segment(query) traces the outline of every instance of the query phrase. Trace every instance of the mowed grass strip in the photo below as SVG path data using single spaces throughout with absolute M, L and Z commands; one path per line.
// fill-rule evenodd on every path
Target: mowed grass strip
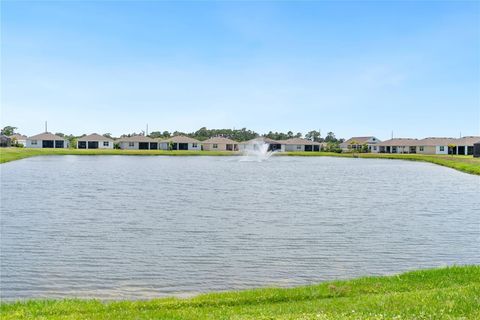
M 131 301 L 103 302 L 96 300 L 33 300 L 24 302 L 4 303 L 0 306 L 2 319 L 480 319 L 480 266 L 455 266 L 440 269 L 422 270 L 386 277 L 369 277 L 346 281 L 334 281 L 316 285 L 285 289 L 274 288 L 206 294 L 187 299 L 168 298 L 145 301 Z

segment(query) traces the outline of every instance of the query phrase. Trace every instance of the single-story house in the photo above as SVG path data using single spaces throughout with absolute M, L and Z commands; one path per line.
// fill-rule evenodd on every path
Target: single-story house
M 32 136 L 27 138 L 26 143 L 26 148 L 68 148 L 68 141 L 62 137 L 56 135 L 49 132 L 45 132 L 37 135 Z
M 10 147 L 12 142 L 12 139 L 8 136 L 1 134 L 0 137 L 0 147 Z
M 277 141 L 280 142 L 284 147 L 284 151 L 303 151 L 307 152 L 314 151 L 320 151 L 322 146 L 322 144 L 318 142 L 313 141 L 301 138 L 292 138 L 290 139 Z
M 77 142 L 77 148 L 80 149 L 113 149 L 114 145 L 114 143 L 113 139 L 94 133 L 93 134 L 87 135 L 78 139 Z
M 12 144 L 16 144 L 24 146 L 26 146 L 26 144 L 27 136 L 16 133 L 16 134 L 11 135 L 10 137 L 12 140 Z
M 453 138 L 448 138 L 432 137 L 421 139 L 417 139 L 397 138 L 384 141 L 378 144 L 380 154 L 381 153 L 407 153 L 430 154 L 445 154 L 468 155 L 472 155 L 474 152 L 474 144 L 480 140 L 480 137 L 471 137 Z
M 480 142 L 480 136 L 466 136 L 455 140 L 454 144 L 455 146 L 452 150 L 454 154 L 461 155 L 473 155 L 474 153 L 474 146 L 475 144 Z
M 376 149 L 371 152 L 386 153 L 397 153 L 401 154 L 408 153 L 416 153 L 419 139 L 401 138 L 394 138 L 378 143 Z
M 366 136 L 362 137 L 353 137 L 340 144 L 340 148 L 341 148 L 343 152 L 354 151 L 363 151 L 364 146 L 366 145 L 367 147 L 368 152 L 378 152 L 378 147 L 377 145 L 382 141 L 377 138 L 373 136 Z
M 279 141 L 264 137 L 259 137 L 247 141 L 241 142 L 239 144 L 239 151 L 252 151 L 259 150 L 260 146 L 264 144 L 268 144 L 268 151 L 285 151 L 285 145 L 283 145 L 281 141 Z
M 159 141 L 159 148 L 162 150 L 201 150 L 201 142 L 198 140 L 185 136 L 175 136 L 170 138 L 162 140 Z
M 139 150 L 157 150 L 158 148 L 158 141 L 155 140 L 149 137 L 141 135 L 137 135 L 139 136 L 123 137 L 119 138 L 115 141 L 119 144 L 120 149 Z
M 214 137 L 209 139 L 202 142 L 203 150 L 210 151 L 238 151 L 238 142 L 235 141 L 227 138 L 221 137 Z
M 473 148 L 473 156 L 476 157 L 480 157 L 480 141 L 476 142 L 478 143 L 474 143 Z

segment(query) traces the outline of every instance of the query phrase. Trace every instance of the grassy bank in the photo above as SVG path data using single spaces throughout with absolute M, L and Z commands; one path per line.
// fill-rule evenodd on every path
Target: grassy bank
M 346 281 L 337 281 L 310 286 L 285 289 L 264 289 L 208 294 L 186 299 L 171 298 L 139 301 L 103 302 L 96 300 L 33 300 L 25 302 L 3 303 L 0 307 L 2 319 L 161 319 L 480 319 L 480 266 L 464 266 L 411 272 L 389 277 L 369 277 Z
M 111 150 L 59 149 L 42 149 L 20 148 L 0 148 L 0 163 L 3 163 L 20 159 L 25 158 L 42 155 L 128 155 L 171 156 L 224 156 L 239 155 L 239 153 L 212 151 L 174 151 L 152 150 Z M 455 169 L 464 172 L 472 174 L 480 175 L 480 158 L 474 158 L 470 156 L 429 155 L 411 154 L 377 154 L 370 153 L 366 154 L 355 154 L 361 158 L 372 158 L 395 159 L 427 162 Z M 346 157 L 353 157 L 351 153 L 310 152 L 286 152 L 276 154 L 283 156 L 323 156 Z

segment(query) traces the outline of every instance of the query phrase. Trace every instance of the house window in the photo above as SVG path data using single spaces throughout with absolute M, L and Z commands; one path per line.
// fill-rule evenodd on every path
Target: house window
M 218 144 L 213 144 L 213 148 L 216 149 L 218 148 Z
M 419 151 L 423 152 L 424 150 L 424 146 L 420 146 L 419 149 Z
M 134 147 L 134 142 L 129 142 L 129 147 Z
M 373 146 L 373 150 L 376 151 L 377 150 L 377 146 Z
M 444 150 L 444 146 L 440 146 L 439 149 L 442 153 Z
M 192 148 L 197 148 L 197 143 L 192 143 Z
M 31 143 L 31 145 L 37 145 L 37 140 L 32 140 Z
M 301 150 L 301 145 L 297 145 L 296 148 L 297 150 Z
M 108 141 L 104 141 L 103 144 L 103 146 L 109 146 L 109 142 Z

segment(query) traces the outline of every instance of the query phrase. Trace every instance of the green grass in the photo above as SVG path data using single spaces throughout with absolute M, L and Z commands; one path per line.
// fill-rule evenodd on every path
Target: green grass
M 0 307 L 2 319 L 195 319 L 480 319 L 480 266 L 456 266 L 438 269 L 415 271 L 388 277 L 369 277 L 346 281 L 337 281 L 308 286 L 286 289 L 272 288 L 207 294 L 187 299 L 169 298 L 144 301 L 122 301 L 104 302 L 96 300 L 32 300 L 24 302 L 2 303 Z
M 0 148 L 0 163 L 3 163 L 29 157 L 44 155 L 121 155 L 180 156 L 225 156 L 240 155 L 236 152 L 220 151 L 174 151 L 152 150 L 102 150 L 98 149 L 94 150 L 76 149 L 44 149 L 22 148 Z M 471 156 L 430 155 L 410 154 L 379 154 L 369 153 L 367 154 L 355 154 L 361 158 L 372 158 L 393 159 L 428 162 L 447 167 L 471 174 L 480 175 L 480 158 L 474 158 Z M 354 157 L 351 153 L 312 152 L 286 152 L 275 154 L 282 156 L 322 156 L 345 157 Z

